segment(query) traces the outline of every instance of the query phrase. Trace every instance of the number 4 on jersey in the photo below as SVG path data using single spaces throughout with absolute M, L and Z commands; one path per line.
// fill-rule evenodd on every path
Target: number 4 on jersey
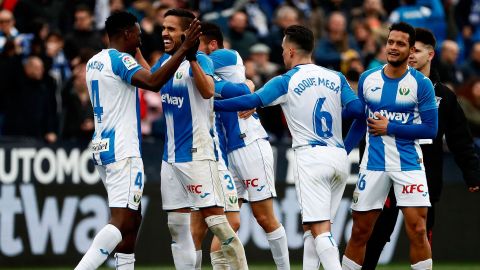
M 100 104 L 99 93 L 99 89 L 98 80 L 92 80 L 91 84 L 92 94 L 92 101 L 94 116 L 96 116 L 98 124 L 102 122 L 103 108 Z

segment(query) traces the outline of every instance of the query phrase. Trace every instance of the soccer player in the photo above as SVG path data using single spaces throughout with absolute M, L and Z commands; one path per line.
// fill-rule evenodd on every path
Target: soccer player
M 311 258 L 305 254 L 313 254 L 315 262 L 319 256 L 324 269 L 341 269 L 337 245 L 330 231 L 332 222 L 342 197 L 348 174 L 346 161 L 347 157 L 342 138 L 341 116 L 342 106 L 355 115 L 363 115 L 363 108 L 342 74 L 313 64 L 311 58 L 314 45 L 314 40 L 312 31 L 302 26 L 294 25 L 285 29 L 285 36 L 282 43 L 284 64 L 290 71 L 272 79 L 256 92 L 252 94 L 230 99 L 215 102 L 215 109 L 219 111 L 237 111 L 249 109 L 260 106 L 267 106 L 280 104 L 285 115 L 292 135 L 296 166 L 294 170 L 294 174 L 298 200 L 302 210 L 302 221 L 307 230 L 311 231 L 310 236 L 305 237 L 304 255 L 304 269 L 318 269 L 319 265 L 310 265 Z
M 234 177 L 239 197 L 241 201 L 248 199 L 254 216 L 266 234 L 277 269 L 290 269 L 288 246 L 284 227 L 278 222 L 273 209 L 273 199 L 276 195 L 274 180 L 273 155 L 266 131 L 263 128 L 256 114 L 245 119 L 240 118 L 236 112 L 216 112 L 225 132 L 228 156 L 228 166 Z M 232 93 L 231 88 L 225 86 L 226 82 L 241 83 L 246 81 L 244 64 L 238 52 L 223 48 L 223 36 L 219 27 L 210 23 L 202 23 L 202 34 L 200 38 L 200 50 L 208 54 L 213 62 L 217 80 L 215 85 L 216 97 L 221 98 L 229 98 L 241 94 L 250 93 L 249 91 L 242 93 Z M 223 261 L 217 255 L 221 254 L 212 252 L 212 264 Z M 239 213 L 231 214 L 239 219 Z M 213 245 L 213 251 L 217 248 Z
M 436 99 L 439 104 L 438 113 L 438 133 L 433 141 L 421 145 L 423 156 L 431 206 L 427 212 L 426 226 L 428 239 L 431 245 L 435 214 L 435 205 L 439 200 L 443 182 L 443 141 L 444 135 L 449 149 L 454 156 L 455 161 L 462 171 L 464 179 L 470 192 L 478 192 L 480 185 L 480 161 L 474 149 L 473 140 L 463 111 L 457 101 L 454 92 L 441 82 L 437 71 L 430 65 L 435 54 L 436 41 L 432 31 L 422 28 L 415 28 L 416 35 L 415 50 L 409 57 L 408 64 L 430 78 L 434 86 Z M 394 197 L 389 195 L 390 204 L 389 208 L 384 208 L 377 221 L 367 245 L 364 263 L 361 268 L 365 270 L 375 269 L 384 246 L 388 241 L 395 226 L 399 210 L 396 206 Z
M 405 226 L 410 242 L 410 257 L 413 269 L 432 269 L 432 258 L 430 246 L 427 240 L 425 225 L 427 209 L 430 205 L 422 155 L 418 139 L 433 139 L 437 132 L 437 107 L 432 82 L 423 74 L 407 65 L 409 55 L 415 51 L 415 29 L 407 23 L 396 23 L 391 26 L 386 46 L 387 65 L 366 71 L 361 75 L 358 86 L 358 94 L 361 101 L 365 104 L 368 115 L 368 134 L 366 138 L 366 148 L 361 162 L 358 182 L 353 195 L 352 210 L 353 224 L 351 237 L 347 245 L 342 264 L 343 269 L 361 269 L 364 260 L 365 248 L 376 220 L 380 213 L 391 186 L 393 185 L 396 198 L 405 218 Z M 353 132 L 360 122 L 362 137 L 366 129 L 366 121 L 358 121 L 353 124 Z M 345 142 L 346 146 L 350 145 L 352 135 L 348 134 Z
M 162 208 L 168 212 L 168 225 L 172 238 L 172 252 L 176 269 L 194 269 L 196 258 L 195 249 L 190 230 L 190 211 L 192 207 L 198 208 L 208 227 L 221 241 L 221 249 L 233 269 L 248 269 L 243 246 L 227 220 L 222 207 L 224 205 L 216 159 L 214 151 L 213 126 L 214 119 L 213 106 L 214 84 L 213 79 L 213 63 L 203 52 L 187 56 L 171 79 L 161 90 L 163 108 L 167 125 L 164 152 L 161 173 Z M 164 17 L 162 37 L 165 45 L 165 51 L 169 54 L 175 53 L 182 46 L 182 36 L 195 16 L 190 11 L 179 9 L 172 9 L 167 11 Z M 156 69 L 165 63 L 160 61 L 156 63 L 152 70 Z
M 111 218 L 109 222 L 95 237 L 89 249 L 75 269 L 80 270 L 89 270 L 98 268 L 107 258 L 110 253 L 115 249 L 116 267 L 123 270 L 134 269 L 134 252 L 136 239 L 141 220 L 140 204 L 143 191 L 143 183 L 144 175 L 141 154 L 141 137 L 139 111 L 138 87 L 151 90 L 157 90 L 168 81 L 180 64 L 189 49 L 194 46 L 196 40 L 200 34 L 200 26 L 197 20 L 192 21 L 191 27 L 186 33 L 186 38 L 181 47 L 168 63 L 156 72 L 152 73 L 140 67 L 132 56 L 141 43 L 140 34 L 140 28 L 135 16 L 126 12 L 119 12 L 111 15 L 106 21 L 106 29 L 110 42 L 110 47 L 93 56 L 87 64 L 86 79 L 94 113 L 95 127 L 95 132 L 92 139 L 93 160 L 107 190 Z

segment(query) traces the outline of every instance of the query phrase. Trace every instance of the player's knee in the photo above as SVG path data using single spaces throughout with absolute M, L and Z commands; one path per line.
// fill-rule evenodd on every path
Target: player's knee
M 425 224 L 423 222 L 419 221 L 419 222 L 412 223 L 406 226 L 410 227 L 406 230 L 409 231 L 409 232 L 411 240 L 412 241 L 416 242 L 417 240 L 423 242 L 424 238 L 425 240 L 427 236 Z
M 239 230 L 240 226 L 240 220 L 238 219 L 234 220 L 229 220 L 229 223 L 233 230 L 236 232 Z
M 364 226 L 360 224 L 357 224 L 352 227 L 352 229 L 351 240 L 355 242 L 362 243 L 366 243 L 368 240 L 370 235 L 371 229 L 366 226 Z
M 254 216 L 258 224 L 266 231 L 270 231 L 275 228 L 278 227 L 278 222 L 274 216 L 271 216 L 266 213 L 255 213 Z
M 119 229 L 119 230 L 122 234 L 123 237 L 129 234 L 138 230 L 139 226 L 141 222 L 141 217 L 139 222 L 136 218 L 132 218 L 129 216 L 122 215 L 120 216 L 116 216 L 111 218 L 110 223 Z

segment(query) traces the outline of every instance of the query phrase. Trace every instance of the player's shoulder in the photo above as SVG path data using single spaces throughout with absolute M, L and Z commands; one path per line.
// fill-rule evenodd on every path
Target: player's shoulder
M 409 67 L 409 73 L 414 79 L 420 88 L 421 89 L 426 87 L 429 88 L 433 89 L 433 85 L 430 79 L 421 72 L 413 68 Z
M 216 70 L 218 68 L 219 68 L 227 66 L 236 65 L 238 64 L 240 57 L 240 56 L 237 51 L 229 49 L 219 49 L 214 51 L 209 55 L 213 62 L 214 62 Z
M 138 64 L 134 57 L 128 53 L 124 52 L 121 52 L 115 49 L 109 49 L 107 50 L 108 56 L 109 56 L 111 61 L 112 67 L 114 70 L 119 66 L 124 66 L 129 70 L 137 66 L 138 66 Z
M 378 66 L 365 71 L 360 75 L 360 79 L 359 80 L 363 81 L 369 77 L 377 75 L 377 76 L 381 76 L 382 68 L 383 70 L 384 66 Z

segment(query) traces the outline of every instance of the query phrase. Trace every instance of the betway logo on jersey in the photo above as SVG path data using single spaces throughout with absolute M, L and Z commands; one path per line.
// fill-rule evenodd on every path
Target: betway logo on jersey
M 381 110 L 377 112 L 391 121 L 393 120 L 403 123 L 401 124 L 406 124 L 409 118 L 410 114 L 411 113 L 388 112 L 390 111 L 385 110 Z M 369 117 L 375 119 L 379 119 L 373 114 L 375 113 L 369 110 Z
M 172 105 L 176 106 L 179 108 L 181 108 L 183 105 L 184 97 L 179 97 L 171 96 L 167 93 L 161 95 L 162 102 Z
M 98 140 L 92 141 L 91 148 L 93 153 L 98 153 L 105 152 L 109 151 L 109 139 L 100 139 L 102 140 Z

